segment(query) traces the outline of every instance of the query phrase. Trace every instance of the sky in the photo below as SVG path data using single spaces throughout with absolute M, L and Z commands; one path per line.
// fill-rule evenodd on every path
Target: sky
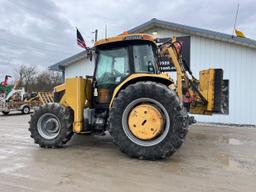
M 87 43 L 91 47 L 95 29 L 99 29 L 99 38 L 105 37 L 105 26 L 107 25 L 108 36 L 115 35 L 144 23 L 154 18 L 215 31 L 231 34 L 234 23 L 237 4 L 239 3 L 240 7 L 237 22 L 237 28 L 244 32 L 247 38 L 251 38 L 256 40 L 256 0 L 189 0 L 101 0 L 18 0 L 0 0 L 0 82 L 4 78 L 5 74 L 13 74 L 13 71 L 20 65 L 31 65 L 35 66 L 40 70 L 48 69 L 46 67 L 82 51 L 76 44 L 76 27 L 79 29 Z

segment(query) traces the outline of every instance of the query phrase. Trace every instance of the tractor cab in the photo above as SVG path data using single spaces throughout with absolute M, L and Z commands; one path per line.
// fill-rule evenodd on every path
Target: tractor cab
M 157 63 L 157 46 L 154 42 L 154 38 L 152 36 L 143 34 L 135 34 L 131 35 L 122 35 L 99 41 L 95 44 L 96 52 L 97 56 L 96 63 L 96 67 L 94 76 L 96 81 L 95 82 L 95 88 L 97 88 L 98 96 L 98 103 L 109 103 L 113 92 L 116 86 L 126 79 L 129 75 L 138 73 L 151 74 L 159 74 L 160 72 Z

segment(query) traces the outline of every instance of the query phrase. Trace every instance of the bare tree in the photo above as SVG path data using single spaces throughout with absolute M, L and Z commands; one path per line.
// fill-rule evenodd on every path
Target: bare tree
M 31 66 L 21 65 L 15 70 L 16 75 L 20 82 L 20 86 L 24 86 L 26 91 L 32 91 L 31 88 L 32 83 L 33 85 L 33 80 L 34 80 L 36 73 L 37 75 L 37 70 L 35 66 Z
M 52 91 L 53 88 L 58 85 L 61 84 L 62 78 L 61 79 L 61 74 L 56 72 L 42 71 L 44 72 L 39 73 L 35 78 L 33 84 L 33 91 L 37 92 L 42 91 Z
M 51 72 L 49 72 L 51 77 L 52 83 L 53 87 L 54 86 L 58 85 L 62 83 L 62 74 L 59 72 L 49 71 Z
M 38 71 L 35 66 L 31 66 L 21 65 L 15 71 L 16 75 L 15 75 L 17 80 L 18 78 L 20 82 L 19 86 L 21 87 L 25 87 L 25 90 L 28 92 L 35 92 L 46 91 L 50 91 L 56 86 L 62 83 L 62 78 L 61 73 L 57 72 L 49 71 Z

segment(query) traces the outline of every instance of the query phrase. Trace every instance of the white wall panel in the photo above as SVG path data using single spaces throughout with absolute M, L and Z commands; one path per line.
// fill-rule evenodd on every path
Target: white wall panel
M 65 67 L 65 78 L 69 78 L 79 76 L 85 77 L 87 75 L 93 75 L 95 63 L 94 57 L 92 61 L 89 59 L 84 60 L 84 59 L 72 64 Z
M 229 80 L 229 115 L 198 116 L 197 117 L 198 121 L 211 122 L 231 123 L 244 124 L 256 124 L 256 102 L 253 103 L 256 92 L 256 85 L 253 83 L 256 82 L 256 75 L 253 74 L 256 72 L 256 49 L 248 48 L 228 43 L 224 43 L 219 41 L 214 41 L 209 39 L 198 37 L 191 37 L 191 65 L 192 71 L 196 74 L 198 74 L 200 70 L 208 68 L 224 68 L 224 78 Z

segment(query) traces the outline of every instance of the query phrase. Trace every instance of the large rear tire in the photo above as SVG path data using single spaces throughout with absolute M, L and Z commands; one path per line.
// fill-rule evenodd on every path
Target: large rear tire
M 73 134 L 72 127 L 73 119 L 73 115 L 71 110 L 57 103 L 53 103 L 49 104 L 46 104 L 37 108 L 31 116 L 30 125 L 29 129 L 31 136 L 34 140 L 40 147 L 45 148 L 60 148 L 70 140 Z
M 186 135 L 188 125 L 187 114 L 180 102 L 175 92 L 163 84 L 152 82 L 139 82 L 129 86 L 120 92 L 114 102 L 110 112 L 110 133 L 114 139 L 114 143 L 119 147 L 121 151 L 132 157 L 149 160 L 164 159 L 172 155 L 182 144 Z M 156 136 L 150 133 L 150 130 L 145 130 L 142 126 L 146 126 L 147 121 L 151 123 L 147 126 L 154 132 L 159 132 Z M 156 119 L 152 117 L 159 117 L 157 110 L 161 114 L 160 116 L 163 121 L 158 120 L 159 122 L 154 128 L 153 124 Z M 130 122 L 131 113 L 134 117 L 134 127 L 131 127 Z M 142 108 L 149 109 L 148 114 L 145 110 L 145 120 L 141 119 L 141 116 L 144 116 Z M 159 125 L 163 122 L 162 129 L 159 131 Z M 144 132 L 148 132 L 148 135 L 143 135 Z M 139 132 L 135 129 L 143 130 Z M 152 116 L 146 117 L 147 114 Z M 138 120 L 135 119 L 138 115 Z

